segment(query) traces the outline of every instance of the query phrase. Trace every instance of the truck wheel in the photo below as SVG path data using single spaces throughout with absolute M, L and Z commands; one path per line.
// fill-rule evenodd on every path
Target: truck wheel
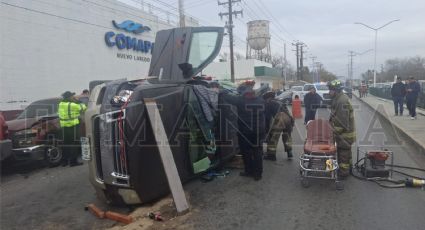
M 46 155 L 45 160 L 48 164 L 51 167 L 55 167 L 61 164 L 62 159 L 63 157 L 62 150 L 56 146 L 48 146 L 46 149 Z

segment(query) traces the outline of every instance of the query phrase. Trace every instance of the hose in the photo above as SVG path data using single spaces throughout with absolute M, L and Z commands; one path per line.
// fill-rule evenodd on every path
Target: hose
M 396 170 L 392 170 L 393 172 L 398 173 L 402 175 L 407 176 L 412 178 L 421 180 L 425 180 L 425 178 L 421 177 L 420 177 L 413 175 L 403 172 Z
M 352 176 L 360 180 L 366 181 L 370 181 L 374 182 L 380 186 L 386 188 L 402 188 L 406 187 L 406 182 L 403 180 L 395 180 L 387 178 L 375 177 L 377 178 L 367 178 L 361 175 L 356 174 L 361 172 L 360 171 L 360 170 L 363 165 L 358 166 L 360 165 L 358 164 L 366 158 L 364 157 L 357 160 L 358 161 L 354 163 L 354 166 L 350 172 Z M 414 170 L 425 171 L 424 169 L 417 168 L 413 167 L 397 165 L 388 164 L 388 166 L 410 169 Z M 392 169 L 392 171 L 397 173 L 417 179 L 422 179 L 422 178 L 415 176 L 396 170 Z M 394 184 L 386 184 L 382 182 L 389 182 Z

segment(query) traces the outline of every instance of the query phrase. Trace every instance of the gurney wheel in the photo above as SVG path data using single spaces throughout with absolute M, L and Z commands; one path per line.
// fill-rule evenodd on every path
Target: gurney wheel
M 301 184 L 304 188 L 308 188 L 310 185 L 310 180 L 309 182 L 308 178 L 302 178 L 301 180 Z
M 336 190 L 344 190 L 344 183 L 341 181 L 335 181 Z

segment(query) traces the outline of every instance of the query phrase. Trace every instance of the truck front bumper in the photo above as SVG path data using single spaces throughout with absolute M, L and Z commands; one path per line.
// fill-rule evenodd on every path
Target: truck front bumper
M 38 145 L 29 147 L 21 148 L 16 148 L 12 150 L 13 155 L 16 160 L 41 160 L 45 159 L 45 150 L 46 146 L 44 145 Z

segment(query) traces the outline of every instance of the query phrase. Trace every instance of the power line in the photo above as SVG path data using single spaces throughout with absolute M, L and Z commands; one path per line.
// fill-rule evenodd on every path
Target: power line
M 288 31 L 279 21 L 275 16 L 274 18 L 274 16 L 268 8 L 266 4 L 261 0 L 258 0 L 263 4 L 264 8 L 276 22 L 277 25 L 280 26 L 283 31 L 286 31 L 287 34 L 295 40 L 297 39 L 293 36 L 293 34 Z
M 83 21 L 82 20 L 69 18 L 53 14 L 28 8 L 4 2 L 2 2 L 0 3 L 8 6 L 17 8 L 28 11 L 45 15 L 71 21 L 84 24 L 98 27 L 107 29 L 111 29 L 111 27 L 108 27 L 92 23 Z
M 252 19 L 250 20 L 255 20 L 255 18 L 257 19 L 261 19 L 261 16 L 260 18 L 253 9 L 244 1 L 245 2 L 243 2 L 249 11 L 252 11 L 247 15 Z M 274 28 L 270 28 L 270 32 L 279 39 L 284 42 L 286 42 L 284 38 L 283 38 L 277 33 L 272 29 Z M 252 13 L 255 16 L 253 17 L 252 18 Z M 271 23 L 272 25 L 274 24 L 272 23 Z
M 239 2 L 242 0 L 229 0 L 226 2 L 218 2 L 218 5 L 227 5 L 228 9 L 228 12 L 220 12 L 219 15 L 222 19 L 223 15 L 228 17 L 228 22 L 226 22 L 226 27 L 228 31 L 229 35 L 230 53 L 230 58 L 231 78 L 231 82 L 235 82 L 234 69 L 234 65 L 233 46 L 233 16 L 237 17 L 238 14 L 242 14 L 244 12 L 240 11 L 234 11 L 232 8 L 233 4 L 237 2 Z

